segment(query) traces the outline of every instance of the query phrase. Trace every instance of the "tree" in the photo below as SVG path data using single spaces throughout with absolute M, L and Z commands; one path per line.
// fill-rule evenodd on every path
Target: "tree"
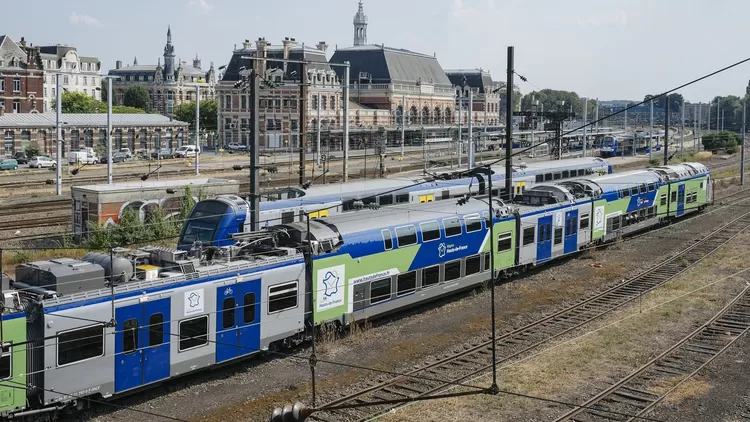
M 107 103 L 97 100 L 83 93 L 77 92 L 64 92 L 62 95 L 62 113 L 81 113 L 85 114 L 98 113 L 107 113 Z M 143 109 L 125 106 L 113 106 L 112 110 L 113 114 L 133 114 L 146 113 Z M 54 110 L 56 105 L 53 100 L 52 106 Z
M 712 151 L 723 149 L 728 153 L 734 153 L 736 150 L 740 139 L 737 133 L 726 131 L 722 131 L 703 135 L 702 142 L 705 150 Z
M 521 110 L 531 110 L 532 96 L 540 105 L 540 110 L 543 105 L 544 111 L 556 111 L 559 109 L 562 111 L 570 111 L 570 106 L 573 105 L 573 112 L 577 115 L 582 116 L 584 102 L 575 92 L 559 90 L 545 89 L 539 91 L 534 91 L 524 96 L 521 102 Z M 589 117 L 593 118 L 593 113 L 595 109 L 595 101 L 588 101 Z M 559 103 L 564 100 L 564 105 L 560 107 Z
M 145 87 L 139 86 L 131 86 L 124 92 L 123 101 L 123 105 L 131 107 L 139 108 L 144 110 L 148 109 L 150 101 L 149 92 Z
M 217 127 L 218 109 L 217 104 L 215 100 L 203 100 L 200 104 L 200 129 L 208 131 L 216 131 Z M 191 128 L 195 128 L 195 102 L 189 102 L 179 105 L 174 111 L 174 118 L 180 121 L 187 122 Z
M 37 142 L 30 142 L 26 147 L 24 151 L 26 155 L 26 157 L 30 158 L 38 156 L 40 154 L 40 150 L 39 146 Z
M 677 93 L 669 94 L 669 103 L 671 112 L 681 112 L 684 101 L 682 94 Z M 649 94 L 644 97 L 645 105 L 650 106 L 649 100 L 653 99 L 653 104 L 655 108 L 665 108 L 665 96 L 658 96 Z
M 100 84 L 101 90 L 101 98 L 102 102 L 106 103 L 108 100 L 108 82 L 106 79 L 102 79 Z

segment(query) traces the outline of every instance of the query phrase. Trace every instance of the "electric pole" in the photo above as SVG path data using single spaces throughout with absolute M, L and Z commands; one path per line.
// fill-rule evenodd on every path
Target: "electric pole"
M 665 95 L 665 128 L 664 151 L 664 166 L 668 165 L 669 158 L 668 154 L 669 138 L 669 112 L 670 108 L 669 99 L 669 95 Z
M 513 112 L 512 108 L 514 65 L 514 47 L 510 45 L 507 49 L 507 70 L 506 93 L 506 139 L 505 182 L 505 187 L 508 201 L 513 198 L 512 191 L 512 142 Z
M 299 145 L 299 185 L 302 186 L 305 182 L 305 150 L 307 138 L 307 112 L 308 77 L 307 79 L 307 63 L 301 63 L 300 86 L 300 108 L 299 112 L 300 118 L 300 136 L 298 140 Z

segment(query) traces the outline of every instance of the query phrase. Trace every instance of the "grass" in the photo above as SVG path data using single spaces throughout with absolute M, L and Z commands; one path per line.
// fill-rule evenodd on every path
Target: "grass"
M 697 264 L 676 280 L 632 303 L 629 307 L 619 310 L 600 322 L 587 327 L 588 332 L 599 327 L 603 329 L 568 343 L 563 341 L 550 350 L 514 364 L 499 367 L 498 382 L 502 390 L 540 397 L 578 403 L 641 366 L 709 318 L 725 304 L 743 286 L 736 279 L 715 285 L 685 297 L 666 303 L 701 286 L 705 286 L 736 270 L 750 267 L 738 252 L 750 239 L 750 235 L 742 235 L 731 242 L 710 259 Z M 498 396 L 481 395 L 447 399 L 417 404 L 402 411 L 383 417 L 382 421 L 441 420 L 508 420 L 513 421 L 548 420 L 570 408 L 502 393 Z M 705 380 L 697 378 L 686 382 L 668 398 L 674 402 L 702 395 L 711 388 Z M 655 386 L 655 392 L 666 391 L 680 380 L 664 380 Z M 489 376 L 464 383 L 476 385 L 490 385 Z M 656 309 L 648 309 L 660 304 Z

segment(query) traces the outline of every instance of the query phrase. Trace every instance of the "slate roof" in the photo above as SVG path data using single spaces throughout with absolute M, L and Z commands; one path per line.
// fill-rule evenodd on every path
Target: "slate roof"
M 316 63 L 308 65 L 308 70 L 331 70 L 331 68 L 327 63 L 325 53 L 317 48 L 313 48 L 301 45 L 297 45 L 290 48 L 289 57 L 290 60 L 306 60 Z M 248 69 L 253 68 L 253 60 L 247 59 L 242 59 L 243 56 L 250 57 L 256 57 L 257 49 L 253 46 L 252 48 L 235 50 L 229 63 L 226 68 L 222 81 L 230 82 L 234 82 L 240 79 L 239 69 L 243 66 Z M 301 73 L 301 64 L 295 63 L 287 63 L 284 79 L 291 80 L 299 79 L 298 75 Z M 284 50 L 283 45 L 272 45 L 267 47 L 267 57 L 270 59 L 274 58 L 283 59 L 284 55 Z M 266 67 L 268 69 L 284 69 L 284 64 L 280 62 L 276 62 L 269 60 Z M 294 76 L 290 74 L 296 72 Z
M 357 81 L 361 71 L 371 74 L 373 84 L 404 83 L 413 83 L 420 81 L 440 86 L 448 87 L 452 85 L 441 66 L 435 57 L 406 50 L 374 45 L 366 45 L 346 48 L 336 50 L 330 61 L 332 63 L 342 63 L 349 60 L 351 66 L 350 71 L 351 82 Z M 333 68 L 341 78 L 343 78 L 344 68 L 337 67 Z
M 21 128 L 40 127 L 55 127 L 56 119 L 55 113 L 7 113 L 0 117 L 0 128 L 17 127 Z M 175 120 L 168 117 L 156 114 L 112 114 L 112 125 L 116 127 L 119 126 L 187 126 L 187 123 Z M 64 122 L 64 126 L 81 126 L 106 127 L 107 123 L 107 113 L 85 114 L 74 114 L 63 113 L 60 119 Z
M 115 69 L 111 69 L 108 75 L 141 74 L 153 75 L 156 73 L 158 65 L 133 65 Z M 184 75 L 191 76 L 205 76 L 208 72 L 183 63 L 182 66 L 182 71 Z M 176 77 L 179 65 L 175 69 L 175 75 Z
M 489 72 L 482 71 L 481 69 L 458 69 L 452 70 L 450 69 L 445 71 L 446 74 L 453 86 L 461 87 L 465 79 L 466 87 L 479 88 L 479 93 L 484 93 L 494 88 L 493 87 L 494 83 Z

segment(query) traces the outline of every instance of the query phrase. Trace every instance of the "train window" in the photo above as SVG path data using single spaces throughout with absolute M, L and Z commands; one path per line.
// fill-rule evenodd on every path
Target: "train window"
M 551 181 L 553 178 L 552 174 L 550 173 L 548 173 L 544 175 L 544 180 L 547 181 Z
M 450 191 L 448 190 L 444 190 L 443 192 L 442 190 L 442 195 L 441 199 L 444 200 L 450 199 Z
M 354 209 L 354 199 L 349 199 L 351 200 L 346 200 L 342 201 L 343 209 L 343 211 L 348 211 Z
M 407 193 L 405 194 L 400 194 L 396 195 L 396 203 L 408 203 L 409 201 L 409 194 Z
M 648 191 L 651 192 L 655 191 L 655 183 L 649 183 L 648 186 Z
M 279 312 L 297 307 L 298 299 L 298 284 L 296 280 L 292 282 L 286 283 L 279 285 L 273 286 L 269 288 L 268 302 L 268 314 Z M 322 283 L 322 280 L 317 280 L 321 283 Z
M 484 259 L 483 272 L 486 272 L 490 270 L 491 260 L 491 258 L 490 253 L 484 253 Z
M 561 173 L 557 172 L 559 173 L 554 173 L 553 175 L 553 179 L 556 180 L 562 179 L 561 178 Z
M 677 192 L 675 191 L 674 190 L 671 194 L 671 202 L 675 202 L 677 199 Z
M 243 302 L 243 324 L 247 324 L 251 323 L 255 321 L 256 299 L 256 294 L 251 292 L 244 295 Z
M 423 288 L 438 284 L 440 280 L 440 269 L 438 265 L 423 269 L 422 274 L 422 286 Z
M 586 171 L 585 169 L 578 169 L 577 171 L 577 175 L 580 177 L 585 175 Z
M 646 218 L 649 219 L 654 217 L 655 215 L 655 207 L 653 206 L 648 208 L 647 209 L 647 214 Z
M 149 347 L 157 346 L 163 343 L 164 333 L 164 315 L 161 313 L 157 313 L 151 315 L 149 319 Z
M 464 216 L 464 220 L 466 227 L 466 232 L 468 233 L 478 231 L 482 229 L 482 225 L 481 220 L 479 215 L 475 214 L 471 215 Z
M 641 184 L 643 185 L 640 185 L 640 193 L 642 194 L 647 192 L 647 188 L 645 184 Z
M 392 236 L 390 230 L 385 229 L 381 231 L 384 243 L 384 249 L 387 250 L 391 250 L 393 247 L 393 243 Z
M 661 194 L 660 199 L 660 205 L 662 205 L 663 206 L 667 204 L 667 195 L 665 194 Z
M 395 229 L 399 247 L 403 247 L 416 244 L 417 242 L 416 228 L 413 226 L 403 226 Z
M 447 237 L 459 235 L 462 233 L 462 229 L 460 219 L 456 217 L 449 218 L 443 219 L 443 224 L 445 231 L 446 238 Z
M 480 255 L 475 255 L 466 258 L 465 265 L 465 276 L 467 276 L 478 273 L 481 271 Z
M 226 297 L 222 303 L 222 328 L 226 330 L 234 326 L 235 324 L 235 314 L 236 302 L 234 297 Z
M 556 245 L 561 243 L 562 242 L 563 232 L 563 228 L 561 227 L 557 227 L 555 228 L 554 239 L 554 244 Z
M 534 243 L 535 239 L 535 227 L 527 227 L 523 229 L 523 243 L 522 241 L 523 246 L 529 245 Z
M 458 279 L 461 277 L 461 260 L 456 260 L 446 263 L 444 267 L 444 281 L 450 281 Z
M 12 377 L 12 361 L 11 344 L 3 344 L 2 349 L 2 357 L 0 357 L 0 379 L 8 379 Z
M 413 292 L 416 290 L 416 279 L 417 281 L 416 270 L 408 273 L 398 275 L 397 280 L 397 295 L 399 296 Z
M 422 233 L 422 241 L 427 242 L 439 239 L 441 237 L 439 225 L 435 220 L 430 222 L 420 223 L 420 229 Z
M 630 196 L 630 192 L 629 189 L 626 188 L 622 190 L 622 196 L 623 198 L 628 197 Z
M 512 232 L 505 232 L 507 233 L 502 233 L 498 235 L 498 247 L 497 249 L 498 253 L 511 250 L 512 246 Z
M 588 229 L 589 227 L 589 222 L 590 218 L 589 214 L 582 214 L 580 218 L 580 230 Z
M 208 344 L 208 315 L 198 317 L 179 321 L 179 335 L 180 337 L 178 351 L 180 352 L 199 347 L 204 346 Z
M 123 327 L 122 333 L 123 337 L 123 354 L 130 354 L 135 353 L 138 347 L 138 323 L 137 319 L 129 319 L 124 322 Z
M 700 185 L 700 189 L 703 189 L 704 187 L 704 182 L 701 182 Z
M 66 365 L 105 355 L 104 354 L 104 324 L 99 324 L 66 332 L 58 333 L 57 340 L 57 362 L 58 366 Z
M 391 281 L 390 277 L 385 279 L 377 280 L 371 282 L 370 287 L 370 303 L 372 304 L 388 300 L 391 296 Z
M 378 201 L 381 206 L 384 205 L 392 205 L 393 203 L 393 196 L 391 195 L 383 195 L 378 198 Z
M 544 175 L 540 174 L 537 174 L 535 177 L 536 184 L 537 183 L 545 182 L 544 181 Z
M 631 187 L 631 195 L 634 196 L 638 195 L 639 191 L 638 192 L 638 187 Z
M 295 212 L 292 211 L 288 212 L 282 212 L 281 220 L 281 224 L 286 224 L 293 223 L 294 221 L 294 213 Z
M 564 170 L 563 172 L 562 170 L 562 178 L 565 179 L 569 178 L 570 176 L 570 172 L 568 170 Z

